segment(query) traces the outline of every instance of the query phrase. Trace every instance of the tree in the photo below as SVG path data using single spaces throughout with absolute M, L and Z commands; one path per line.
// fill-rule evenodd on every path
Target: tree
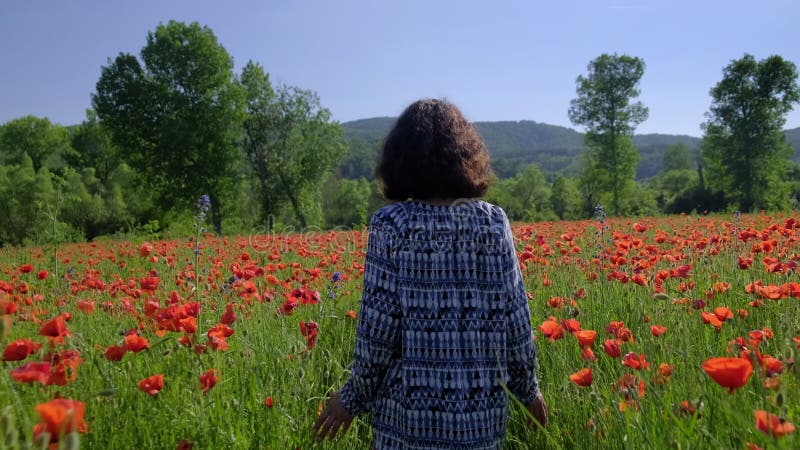
M 36 171 L 32 159 L 24 152 L 19 163 L 6 166 L 0 165 L 0 211 L 4 211 L 0 216 L 0 244 L 20 245 L 30 241 L 35 241 L 45 233 L 49 227 L 50 218 L 48 212 L 55 216 L 56 196 L 50 173 L 45 166 Z
M 550 201 L 552 206 L 553 211 L 559 219 L 576 219 L 580 218 L 580 195 L 574 181 L 558 173 L 554 179 L 552 184 Z
M 623 203 L 626 192 L 633 192 L 633 182 L 638 161 L 638 154 L 632 143 L 632 137 L 636 126 L 648 118 L 648 109 L 640 102 L 631 103 L 631 100 L 639 95 L 638 84 L 646 67 L 642 58 L 604 54 L 588 63 L 588 76 L 579 76 L 576 81 L 578 97 L 571 101 L 568 113 L 573 124 L 586 127 L 585 141 L 590 157 L 594 160 L 601 187 L 612 195 L 613 214 L 617 215 L 623 213 Z
M 362 177 L 358 179 L 341 178 L 329 180 L 323 194 L 326 207 L 324 212 L 326 224 L 329 228 L 358 227 L 366 226 L 369 222 L 369 206 L 373 184 Z
M 113 144 L 111 135 L 99 120 L 96 111 L 90 109 L 86 110 L 87 119 L 72 132 L 71 141 L 74 151 L 67 159 L 68 164 L 75 169 L 94 168 L 96 176 L 104 183 L 108 181 L 109 176 L 120 164 L 119 152 Z
M 789 161 L 792 151 L 785 141 L 783 129 L 787 114 L 800 99 L 800 89 L 797 83 L 798 74 L 795 65 L 776 55 L 757 62 L 752 55 L 746 54 L 740 59 L 734 60 L 723 69 L 723 79 L 711 89 L 712 103 L 704 127 L 705 131 L 703 148 L 710 175 L 709 182 L 725 192 L 744 211 L 767 207 L 787 207 L 788 189 L 785 179 L 790 167 Z
M 554 218 L 551 201 L 551 192 L 544 175 L 536 164 L 530 164 L 524 167 L 514 178 L 495 179 L 490 186 L 485 197 L 488 202 L 502 206 L 511 221 L 525 221 L 548 220 Z
M 57 124 L 53 124 L 46 118 L 40 118 L 29 115 L 8 122 L 0 127 L 0 164 L 19 165 L 23 163 L 25 153 L 30 157 L 35 171 L 43 167 L 51 169 L 60 168 L 63 164 L 62 160 L 72 152 L 67 129 Z
M 667 148 L 663 156 L 663 167 L 662 171 L 666 172 L 674 170 L 690 170 L 692 167 L 692 161 L 688 147 L 682 143 L 676 143 Z
M 142 66 L 133 55 L 120 53 L 113 62 L 103 68 L 92 103 L 104 126 L 110 130 L 114 143 L 121 148 L 126 162 L 141 175 L 141 181 L 153 194 L 157 204 L 164 212 L 174 209 L 191 210 L 201 194 L 209 194 L 211 202 L 211 220 L 217 232 L 221 232 L 222 200 L 234 191 L 240 159 L 236 143 L 244 116 L 244 94 L 234 78 L 232 59 L 211 30 L 196 23 L 187 24 L 171 21 L 166 25 L 159 25 L 154 32 L 148 33 L 147 42 L 141 52 Z
M 346 148 L 342 140 L 342 130 L 338 123 L 332 121 L 330 111 L 320 105 L 318 96 L 310 91 L 284 85 L 274 91 L 267 75 L 261 66 L 251 61 L 244 68 L 240 77 L 240 82 L 246 93 L 246 109 L 247 117 L 243 125 L 243 147 L 259 185 L 259 193 L 264 219 L 268 221 L 279 214 L 284 205 L 288 203 L 298 224 L 304 229 L 312 222 L 322 223 L 320 202 L 322 186 L 336 165 L 345 154 Z
M 595 209 L 600 202 L 600 186 L 601 182 L 599 172 L 598 163 L 591 156 L 587 150 L 583 153 L 584 166 L 577 182 L 577 186 L 581 202 L 582 218 L 591 218 L 595 213 Z
M 530 221 L 550 219 L 552 215 L 551 206 L 551 190 L 547 183 L 544 175 L 537 164 L 528 164 L 513 178 L 512 191 L 512 195 L 520 201 L 521 211 L 521 216 L 517 218 L 519 220 Z

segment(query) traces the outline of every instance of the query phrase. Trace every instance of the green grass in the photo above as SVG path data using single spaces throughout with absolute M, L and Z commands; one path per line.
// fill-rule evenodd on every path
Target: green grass
M 371 441 L 368 415 L 357 419 L 348 434 L 331 443 L 317 443 L 310 432 L 321 402 L 347 379 L 357 324 L 346 313 L 358 309 L 361 279 L 358 264 L 363 263 L 364 235 L 348 233 L 324 233 L 272 241 L 281 247 L 280 261 L 270 260 L 271 251 L 252 250 L 250 238 L 205 238 L 206 249 L 197 272 L 202 275 L 193 299 L 202 303 L 196 339 L 204 343 L 204 333 L 217 324 L 227 302 L 240 305 L 229 350 L 198 353 L 177 343 L 180 333 L 156 334 L 142 312 L 149 293 L 137 297 L 121 292 L 86 290 L 73 293 L 70 287 L 94 269 L 107 284 L 136 282 L 154 268 L 162 280 L 153 296 L 163 307 L 173 289 L 188 299 L 194 284 L 175 282 L 195 259 L 189 244 L 180 240 L 154 244 L 163 254 L 155 263 L 137 253 L 140 242 L 106 242 L 57 248 L 58 265 L 52 248 L 0 249 L 0 281 L 28 284 L 28 293 L 7 296 L 19 305 L 10 334 L 2 338 L 2 346 L 23 336 L 45 344 L 42 351 L 24 361 L 3 363 L 0 373 L 0 409 L 5 420 L 14 419 L 3 448 L 31 447 L 33 426 L 40 420 L 34 406 L 59 396 L 85 402 L 89 431 L 79 437 L 85 449 L 174 448 L 184 439 L 197 449 L 296 448 L 368 448 Z M 639 448 L 646 449 L 745 448 L 749 441 L 764 448 L 799 448 L 798 432 L 777 439 L 761 433 L 755 426 L 754 411 L 762 409 L 800 425 L 800 391 L 796 366 L 789 364 L 800 350 L 792 338 L 800 335 L 800 299 L 785 298 L 750 307 L 756 296 L 745 292 L 745 286 L 757 279 L 778 285 L 798 280 L 796 273 L 766 273 L 758 253 L 750 270 L 736 267 L 737 256 L 749 256 L 757 239 L 739 243 L 723 218 L 674 217 L 645 220 L 650 230 L 637 234 L 628 220 L 609 220 L 610 230 L 601 238 L 590 221 L 516 225 L 520 252 L 528 244 L 536 254 L 542 254 L 535 237 L 540 234 L 555 252 L 525 266 L 534 329 L 551 315 L 559 320 L 574 316 L 584 329 L 596 330 L 595 362 L 584 361 L 573 335 L 551 342 L 536 331 L 540 385 L 550 411 L 550 427 L 541 431 L 528 430 L 521 407 L 513 406 L 508 426 L 507 448 Z M 730 395 L 700 368 L 708 357 L 729 356 L 729 341 L 768 326 L 775 336 L 761 344 L 761 352 L 777 357 L 785 364 L 778 391 L 765 389 L 763 371 L 757 366 L 746 385 Z M 84 360 L 75 381 L 63 387 L 18 383 L 9 376 L 13 368 L 42 357 L 48 345 L 33 317 L 45 320 L 61 312 L 72 313 L 65 348 L 78 350 Z M 645 271 L 649 286 L 606 280 L 610 266 L 592 262 L 600 248 L 642 238 L 642 247 L 624 251 L 628 263 L 614 269 L 633 275 L 632 262 L 647 245 L 683 259 L 671 262 L 661 258 Z M 245 300 L 222 284 L 233 274 L 233 264 L 248 265 L 238 255 L 249 250 L 253 267 L 287 264 L 271 273 L 287 285 L 272 286 L 262 274 L 253 280 L 261 293 L 274 290 L 273 301 Z M 644 353 L 650 370 L 634 371 L 602 352 L 606 326 L 612 321 L 624 321 L 636 340 L 622 344 L 622 352 Z M 744 215 L 738 229 L 766 230 L 777 245 L 769 255 L 788 263 L 798 252 L 798 230 L 782 233 L 767 229 L 784 218 Z M 104 348 L 122 342 L 123 333 L 141 323 L 151 348 L 115 363 L 102 357 Z M 672 304 L 681 298 L 708 300 L 707 312 L 718 306 L 748 310 L 748 317 L 729 320 L 718 331 L 704 323 L 691 304 Z M 611 388 L 623 374 L 633 374 L 645 382 L 645 395 L 624 412 L 619 407 L 622 395 Z M 305 284 L 321 293 L 321 304 L 297 306 L 292 315 L 275 314 L 290 291 Z M 691 264 L 691 278 L 665 280 L 666 298 L 653 298 L 653 278 L 657 270 Z M 165 375 L 164 388 L 153 398 L 137 389 L 138 380 L 158 373 Z M 564 231 L 574 232 L 581 251 L 564 259 L 555 244 Z M 302 319 L 319 323 L 317 346 L 309 351 L 298 327 Z M 199 375 L 212 367 L 220 372 L 220 382 L 204 396 L 199 387 Z M 587 295 L 559 311 L 546 305 L 551 296 L 571 297 L 582 287 Z M 568 376 L 583 367 L 593 368 L 594 383 L 580 388 Z M 139 314 L 103 311 L 100 304 L 111 301 L 118 306 L 126 296 Z M 654 383 L 660 362 L 672 365 L 672 375 L 665 384 Z M 338 270 L 347 277 L 329 298 L 329 277 Z M 707 299 L 706 292 L 718 281 L 731 283 L 730 290 Z M 97 301 L 97 311 L 85 314 L 76 308 L 78 299 Z M 666 326 L 667 334 L 654 338 L 649 328 L 653 323 Z M 695 415 L 680 412 L 682 400 L 697 406 Z M 655 243 L 655 228 L 677 240 Z M 18 273 L 23 263 L 34 264 L 34 273 Z M 695 281 L 694 288 L 681 293 L 679 283 Z M 37 270 L 50 270 L 49 279 L 37 280 Z M 700 239 L 724 238 L 701 248 Z M 265 407 L 266 396 L 273 397 L 273 408 Z M 166 256 L 174 257 L 174 268 L 167 263 Z M 69 274 L 72 280 L 54 276 Z

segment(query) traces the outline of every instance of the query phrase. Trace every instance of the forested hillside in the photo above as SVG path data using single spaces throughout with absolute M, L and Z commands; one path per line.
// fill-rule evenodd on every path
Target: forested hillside
M 502 178 L 512 177 L 525 165 L 535 163 L 547 174 L 561 173 L 568 176 L 577 176 L 579 169 L 581 151 L 584 145 L 583 134 L 570 128 L 525 120 L 517 121 L 475 122 L 492 155 L 495 172 Z M 383 138 L 388 132 L 395 119 L 390 117 L 379 117 L 342 123 L 345 138 L 350 147 L 350 153 L 342 165 L 342 176 L 349 178 L 371 177 L 375 158 Z M 662 171 L 664 151 L 670 146 L 681 142 L 691 150 L 697 149 L 700 138 L 685 135 L 655 134 L 634 135 L 633 142 L 639 152 L 640 158 L 636 176 L 638 180 L 647 179 Z M 800 128 L 786 130 L 786 140 L 795 150 L 793 161 L 800 162 Z

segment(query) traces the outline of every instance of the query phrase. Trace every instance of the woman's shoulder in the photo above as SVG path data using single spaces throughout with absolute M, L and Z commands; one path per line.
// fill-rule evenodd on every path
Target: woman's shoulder
M 480 199 L 457 199 L 446 203 L 434 203 L 417 200 L 410 200 L 394 202 L 384 206 L 374 213 L 372 220 L 400 224 L 411 221 L 423 219 L 429 216 L 450 216 L 461 219 L 470 217 L 487 219 L 493 221 L 507 221 L 506 214 L 501 207 Z

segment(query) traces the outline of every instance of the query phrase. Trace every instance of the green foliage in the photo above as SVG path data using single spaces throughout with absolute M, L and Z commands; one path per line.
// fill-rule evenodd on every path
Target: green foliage
M 634 186 L 632 195 L 630 197 L 630 214 L 637 216 L 651 216 L 659 213 L 660 209 L 656 198 L 657 192 L 651 189 L 646 185 L 642 183 L 635 183 Z
M 670 209 L 676 198 L 683 196 L 688 191 L 696 189 L 700 186 L 697 171 L 684 169 L 674 169 L 660 174 L 650 180 L 649 184 L 656 193 L 656 198 L 661 210 L 665 210 Z
M 303 229 L 310 225 L 323 225 L 320 200 L 321 189 L 326 179 L 345 154 L 346 149 L 341 138 L 342 130 L 338 123 L 332 121 L 330 111 L 320 105 L 318 96 L 312 92 L 293 87 L 283 86 L 274 91 L 262 67 L 250 61 L 244 68 L 239 80 L 246 94 L 246 107 L 247 117 L 243 125 L 244 135 L 242 145 L 257 181 L 263 219 L 269 224 L 277 216 L 282 216 L 286 223 L 295 223 Z M 294 220 L 286 215 L 285 205 L 290 207 Z
M 364 178 L 353 180 L 345 178 L 329 179 L 323 192 L 323 199 L 326 227 L 331 228 L 360 228 L 369 224 L 370 204 L 371 197 L 376 194 L 375 184 Z
M 73 131 L 71 138 L 71 144 L 74 150 L 67 159 L 67 163 L 75 169 L 94 168 L 96 176 L 103 182 L 107 182 L 111 174 L 120 164 L 119 150 L 114 146 L 111 135 L 99 120 L 96 112 L 90 109 L 86 111 L 87 119 Z
M 340 175 L 346 178 L 353 179 L 364 178 L 370 180 L 374 178 L 374 173 L 376 165 L 376 160 L 380 143 L 373 143 L 360 140 L 349 140 L 347 147 L 347 153 L 342 163 L 339 167 Z
M 551 190 L 541 170 L 535 164 L 531 164 L 526 167 L 513 178 L 495 180 L 490 187 L 485 198 L 489 202 L 502 206 L 511 221 L 526 221 L 551 220 L 556 216 L 552 209 L 551 198 Z
M 32 160 L 27 154 L 23 154 L 20 164 L 14 165 L 0 166 L 0 208 L 3 212 L 0 216 L 0 244 L 21 245 L 25 243 L 36 243 L 46 240 L 45 236 L 53 226 L 51 219 L 56 202 L 56 193 L 51 179 L 51 175 L 47 168 L 41 168 L 36 172 Z M 62 224 L 56 222 L 56 227 L 63 228 Z
M 551 206 L 554 213 L 559 219 L 566 219 L 571 220 L 584 218 L 582 214 L 580 194 L 575 179 L 567 178 L 562 175 L 556 175 L 551 186 Z
M 59 203 L 59 218 L 76 229 L 82 230 L 87 239 L 91 239 L 101 235 L 113 233 L 118 230 L 132 228 L 138 219 L 146 217 L 146 212 L 139 209 L 143 206 L 137 202 L 136 188 L 126 181 L 125 171 L 130 169 L 124 165 L 109 174 L 106 183 L 96 177 L 94 168 L 84 168 L 79 172 L 70 168 L 66 169 L 63 176 L 58 179 Z
M 746 54 L 741 58 L 733 61 L 723 69 L 723 79 L 711 89 L 712 103 L 708 114 L 709 120 L 705 123 L 704 152 L 710 173 L 709 184 L 728 194 L 741 210 L 748 211 L 761 208 L 783 208 L 788 206 L 789 187 L 785 181 L 792 152 L 785 140 L 783 129 L 787 114 L 800 99 L 800 88 L 797 83 L 798 74 L 794 64 L 778 56 L 773 56 L 757 62 L 752 55 Z
M 121 53 L 110 65 L 104 67 L 91 101 L 98 115 L 113 137 L 113 142 L 123 150 L 125 161 L 135 169 L 163 212 L 175 208 L 190 211 L 201 194 L 210 194 L 212 204 L 211 217 L 216 230 L 220 231 L 223 212 L 221 198 L 230 197 L 239 178 L 235 176 L 239 161 L 239 152 L 235 144 L 244 115 L 244 92 L 234 81 L 232 59 L 211 30 L 196 23 L 188 25 L 171 20 L 167 25 L 161 25 L 147 35 L 147 43 L 141 52 L 143 67 L 133 55 Z
M 584 163 L 580 176 L 577 181 L 577 186 L 581 202 L 581 214 L 583 218 L 591 218 L 594 214 L 595 208 L 601 201 L 601 195 L 599 175 L 597 162 L 592 158 L 586 149 L 581 157 Z
M 667 148 L 663 157 L 663 171 L 667 172 L 670 171 L 690 170 L 692 167 L 692 161 L 690 155 L 689 148 L 682 143 L 677 143 Z
M 641 58 L 604 54 L 588 63 L 588 76 L 579 76 L 576 82 L 578 98 L 572 99 L 569 110 L 569 117 L 574 124 L 586 127 L 585 143 L 589 150 L 589 155 L 596 163 L 596 170 L 600 178 L 600 187 L 603 191 L 611 193 L 612 214 L 618 215 L 625 212 L 626 194 L 630 193 L 638 161 L 638 154 L 632 142 L 632 138 L 635 127 L 648 118 L 648 109 L 640 102 L 631 103 L 631 100 L 639 95 L 638 84 L 644 72 L 645 64 Z
M 46 167 L 52 170 L 60 168 L 64 165 L 63 159 L 70 156 L 73 152 L 70 146 L 69 135 L 67 129 L 57 124 L 53 124 L 46 118 L 40 118 L 30 115 L 9 121 L 0 127 L 0 164 L 13 165 L 23 164 L 24 155 L 28 155 L 32 161 L 34 170 L 38 171 L 41 167 Z

